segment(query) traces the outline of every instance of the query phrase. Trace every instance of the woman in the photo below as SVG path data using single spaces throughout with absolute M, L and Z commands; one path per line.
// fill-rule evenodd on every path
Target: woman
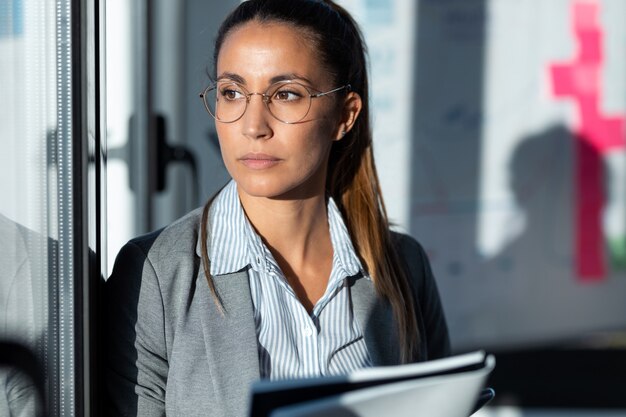
M 214 83 L 201 94 L 209 113 L 215 118 L 222 156 L 233 180 L 205 205 L 161 231 L 130 241 L 121 251 L 107 286 L 109 313 L 109 363 L 108 386 L 115 415 L 194 415 L 245 416 L 250 383 L 260 378 L 280 379 L 342 374 L 361 367 L 396 364 L 442 357 L 449 353 L 448 335 L 437 291 L 425 254 L 417 242 L 406 236 L 390 232 L 374 164 L 368 109 L 368 89 L 364 46 L 360 32 L 349 14 L 331 1 L 297 0 L 253 0 L 242 3 L 222 24 L 216 41 Z

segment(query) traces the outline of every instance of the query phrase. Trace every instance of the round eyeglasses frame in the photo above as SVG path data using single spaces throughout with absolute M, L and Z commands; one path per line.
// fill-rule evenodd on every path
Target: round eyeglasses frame
M 286 124 L 294 124 L 302 121 L 308 114 L 310 110 L 312 99 L 322 97 L 345 89 L 350 92 L 352 86 L 349 84 L 324 92 L 316 93 L 312 93 L 310 87 L 296 81 L 290 80 L 285 81 L 280 81 L 269 86 L 263 93 L 257 92 L 249 92 L 244 86 L 239 83 L 234 81 L 229 81 L 241 88 L 246 98 L 245 106 L 240 116 L 233 120 L 229 121 L 225 121 L 220 119 L 212 112 L 207 100 L 210 91 L 217 88 L 218 82 L 209 85 L 199 96 L 202 100 L 206 111 L 217 121 L 224 123 L 233 123 L 241 119 L 247 110 L 248 105 L 253 95 L 257 95 L 261 96 L 263 103 L 270 114 L 277 120 Z M 309 94 L 309 103 L 306 111 L 300 119 L 293 121 L 285 121 L 276 116 L 271 110 L 270 105 L 272 98 L 268 93 L 272 89 L 278 90 L 277 86 L 295 84 L 304 88 Z

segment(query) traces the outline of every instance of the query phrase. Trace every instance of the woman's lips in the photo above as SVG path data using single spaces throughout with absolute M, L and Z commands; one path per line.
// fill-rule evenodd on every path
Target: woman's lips
M 242 164 L 251 169 L 261 170 L 262 169 L 266 169 L 276 165 L 280 162 L 280 159 L 270 155 L 263 154 L 259 154 L 249 153 L 238 159 Z

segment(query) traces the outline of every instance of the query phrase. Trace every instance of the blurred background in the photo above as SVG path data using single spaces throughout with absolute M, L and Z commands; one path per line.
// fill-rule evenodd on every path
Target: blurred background
M 428 252 L 440 290 L 456 354 L 480 348 L 496 354 L 497 366 L 489 382 L 497 397 L 480 416 L 626 416 L 626 38 L 626 2 L 616 0 L 339 0 L 360 22 L 369 48 L 375 152 L 388 211 L 396 228 L 416 237 Z M 207 86 L 217 26 L 238 1 L 99 0 L 0 0 L 0 337 L 10 352 L 0 364 L 0 410 L 24 410 L 34 416 L 46 407 L 48 415 L 97 415 L 98 300 L 100 283 L 109 275 L 117 250 L 132 237 L 164 226 L 201 204 L 229 179 L 221 160 L 214 127 L 197 94 Z

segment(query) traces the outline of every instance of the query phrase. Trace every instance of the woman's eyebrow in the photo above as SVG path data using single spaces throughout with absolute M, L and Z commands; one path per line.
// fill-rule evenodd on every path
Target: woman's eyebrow
M 269 80 L 270 85 L 279 82 L 283 81 L 300 80 L 312 85 L 311 81 L 305 77 L 301 75 L 294 73 L 286 73 L 284 74 L 280 74 L 273 77 Z M 217 77 L 217 81 L 227 79 L 242 84 L 246 85 L 246 80 L 241 76 L 235 73 L 228 72 L 224 72 Z
M 226 79 L 234 81 L 241 84 L 245 84 L 245 79 L 239 75 L 234 73 L 226 72 L 221 73 L 217 78 L 218 82 L 220 80 Z
M 301 80 L 306 82 L 310 84 L 312 84 L 310 80 L 309 80 L 305 77 L 295 73 L 285 73 L 287 74 L 283 74 L 272 77 L 270 81 L 270 84 L 274 84 L 274 83 L 282 81 L 297 80 Z

